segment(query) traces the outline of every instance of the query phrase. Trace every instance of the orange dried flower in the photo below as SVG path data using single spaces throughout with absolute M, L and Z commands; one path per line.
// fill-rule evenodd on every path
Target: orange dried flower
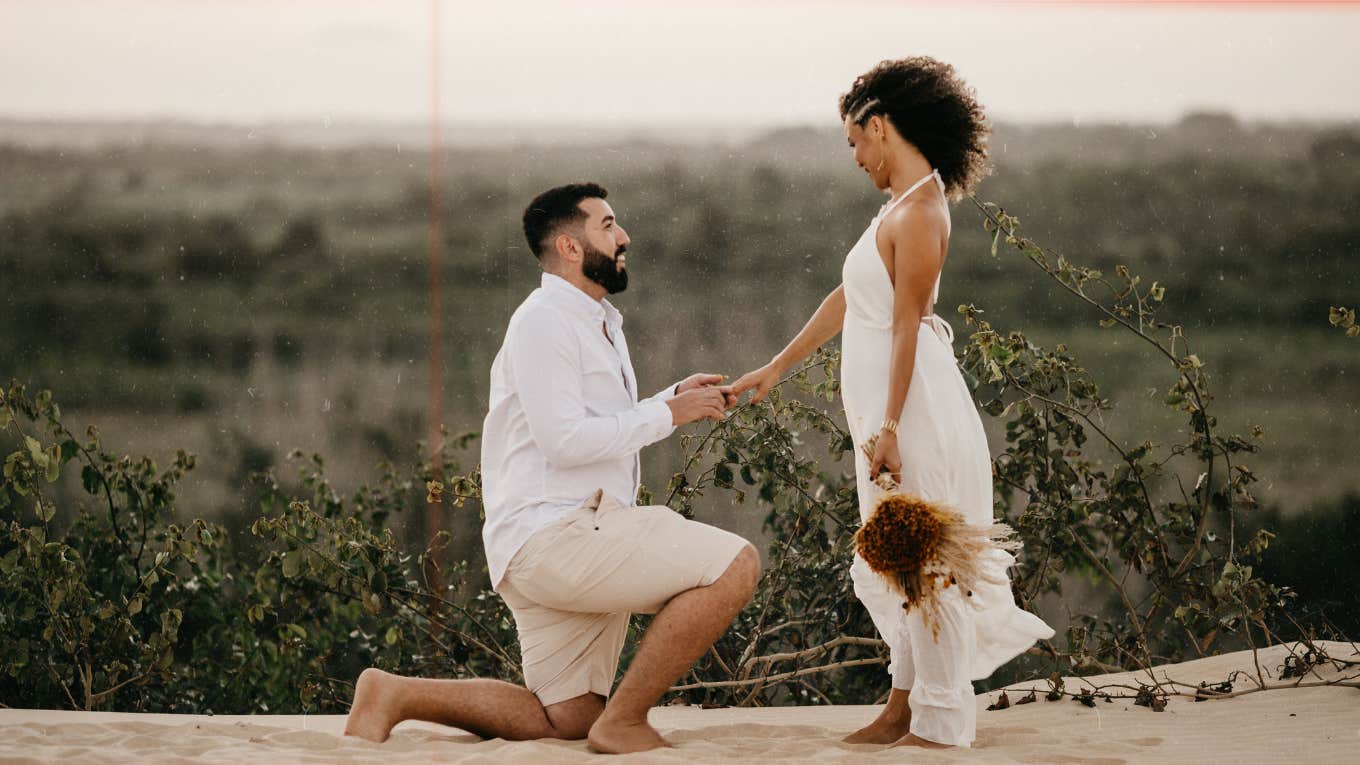
M 935 506 L 913 495 L 895 493 L 886 496 L 881 500 L 869 522 L 865 523 L 856 534 L 856 543 L 860 554 L 873 570 L 880 573 L 915 570 L 936 559 L 943 514 Z
M 940 596 L 944 590 L 957 583 L 968 598 L 981 582 L 1005 584 L 1004 572 L 990 571 L 984 562 L 991 550 L 1017 550 L 1021 545 L 1013 536 L 1013 530 L 1004 524 L 995 523 L 979 526 L 967 523 L 963 516 L 952 508 L 903 491 L 889 480 L 883 487 L 887 492 L 855 535 L 857 551 L 873 571 L 887 578 L 891 586 L 903 595 L 905 610 L 921 607 L 924 621 L 938 638 Z M 872 440 L 864 448 L 867 456 L 872 454 Z

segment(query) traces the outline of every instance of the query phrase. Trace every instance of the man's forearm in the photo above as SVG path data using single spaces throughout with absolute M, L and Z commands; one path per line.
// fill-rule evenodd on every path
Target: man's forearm
M 650 444 L 663 439 L 673 431 L 671 410 L 664 402 L 648 400 L 627 411 L 605 416 L 560 417 L 536 421 L 530 418 L 530 431 L 540 448 L 555 466 L 568 467 L 606 460 L 634 453 Z

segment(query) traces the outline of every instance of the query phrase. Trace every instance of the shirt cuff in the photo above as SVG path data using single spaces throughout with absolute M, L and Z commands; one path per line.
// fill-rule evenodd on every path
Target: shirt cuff
M 664 402 L 678 395 L 677 391 L 680 383 L 678 382 L 655 394 L 655 395 L 648 400 Z
M 674 432 L 673 417 L 670 407 L 661 400 L 654 398 L 640 404 L 639 409 L 643 414 L 648 436 L 647 440 L 648 444 L 664 439 Z

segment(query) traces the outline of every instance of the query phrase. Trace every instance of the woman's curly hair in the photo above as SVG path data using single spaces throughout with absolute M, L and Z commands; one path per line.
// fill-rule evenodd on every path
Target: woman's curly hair
M 970 191 L 989 171 L 987 137 L 990 131 L 985 115 L 972 90 L 957 75 L 951 65 L 925 55 L 896 60 L 886 60 L 855 79 L 849 91 L 841 96 L 839 107 L 842 120 L 849 117 L 862 128 L 873 115 L 885 116 L 905 139 L 916 147 L 940 173 L 951 198 L 957 199 Z

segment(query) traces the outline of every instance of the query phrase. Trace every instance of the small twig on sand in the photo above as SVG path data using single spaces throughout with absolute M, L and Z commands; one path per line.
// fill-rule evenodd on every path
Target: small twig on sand
M 675 692 L 698 689 L 751 686 L 756 684 L 769 685 L 804 676 L 852 667 L 887 663 L 888 659 L 881 657 L 848 660 L 827 665 L 823 665 L 772 675 L 739 680 L 704 682 L 670 687 L 667 692 Z

